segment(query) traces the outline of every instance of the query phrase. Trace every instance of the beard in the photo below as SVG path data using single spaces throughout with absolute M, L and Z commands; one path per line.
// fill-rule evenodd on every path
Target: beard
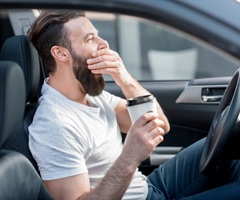
M 96 96 L 100 94 L 103 90 L 105 86 L 105 82 L 101 74 L 96 75 L 94 74 L 88 69 L 86 61 L 87 59 L 77 55 L 75 52 L 72 52 L 73 66 L 73 71 L 76 78 L 81 84 L 84 90 L 83 92 L 92 96 Z

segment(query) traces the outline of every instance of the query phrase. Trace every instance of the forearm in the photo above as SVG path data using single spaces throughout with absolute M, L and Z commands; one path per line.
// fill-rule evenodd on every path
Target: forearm
M 121 89 L 124 95 L 127 99 L 132 98 L 139 96 L 147 95 L 151 93 L 148 91 L 140 85 L 138 81 L 135 79 L 129 74 L 128 73 L 128 77 L 123 80 L 122 81 L 117 83 Z
M 137 164 L 136 166 L 132 165 L 132 166 L 127 164 L 125 160 L 121 158 L 121 155 L 115 162 L 113 165 L 95 188 L 88 193 L 80 197 L 79 200 L 95 200 L 100 198 L 101 199 L 107 200 L 118 199 L 122 199 L 122 198 L 128 187 L 131 181 L 137 167 Z
M 97 74 L 109 74 L 113 78 L 115 82 L 121 89 L 127 99 L 139 96 L 150 94 L 149 91 L 148 91 L 141 86 L 138 81 L 133 78 L 128 72 L 125 67 L 122 61 L 122 60 L 117 53 L 109 49 L 102 49 L 92 53 L 93 58 L 87 60 L 88 67 L 91 71 L 92 73 Z M 169 125 L 168 121 L 161 108 L 159 104 L 157 104 L 158 109 L 157 109 L 160 116 L 160 118 L 164 123 L 164 128 L 165 132 L 169 132 Z
M 137 82 L 134 78 L 133 79 L 129 73 L 129 77 L 122 82 L 117 84 L 121 87 L 122 91 L 127 99 L 132 98 L 139 96 L 141 96 L 151 94 L 150 92 L 145 89 L 140 85 L 138 81 Z M 164 129 L 166 133 L 169 132 L 170 128 L 169 122 L 168 121 L 160 105 L 156 99 L 156 101 L 157 111 L 161 119 L 164 123 Z

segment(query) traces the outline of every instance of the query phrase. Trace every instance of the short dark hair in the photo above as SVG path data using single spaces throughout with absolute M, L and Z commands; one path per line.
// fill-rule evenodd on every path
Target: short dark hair
M 42 60 L 44 66 L 47 73 L 54 72 L 56 68 L 56 64 L 54 59 L 52 56 L 50 51 L 52 46 L 56 45 L 65 47 L 71 50 L 71 44 L 68 37 L 68 31 L 64 28 L 64 24 L 73 19 L 80 17 L 85 17 L 85 11 L 63 10 L 46 10 L 42 11 L 38 18 L 34 21 L 28 32 L 29 40 L 37 50 Z

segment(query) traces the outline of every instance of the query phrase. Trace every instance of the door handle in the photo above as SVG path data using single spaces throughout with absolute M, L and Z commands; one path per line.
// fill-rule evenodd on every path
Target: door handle
M 202 101 L 205 102 L 220 102 L 223 96 L 224 95 L 216 95 L 210 96 L 206 95 L 202 95 Z

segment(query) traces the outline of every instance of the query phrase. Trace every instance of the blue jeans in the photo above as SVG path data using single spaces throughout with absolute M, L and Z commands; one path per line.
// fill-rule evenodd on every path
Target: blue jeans
M 179 154 L 156 169 L 150 174 L 148 176 L 148 187 L 149 191 L 148 193 L 147 200 L 156 200 L 175 199 L 196 200 L 200 200 L 235 199 L 233 200 L 240 199 L 240 161 L 232 161 L 224 162 L 215 172 L 208 176 L 202 175 L 199 171 L 199 165 L 202 149 L 205 141 L 206 140 L 202 139 L 189 147 L 181 151 Z

